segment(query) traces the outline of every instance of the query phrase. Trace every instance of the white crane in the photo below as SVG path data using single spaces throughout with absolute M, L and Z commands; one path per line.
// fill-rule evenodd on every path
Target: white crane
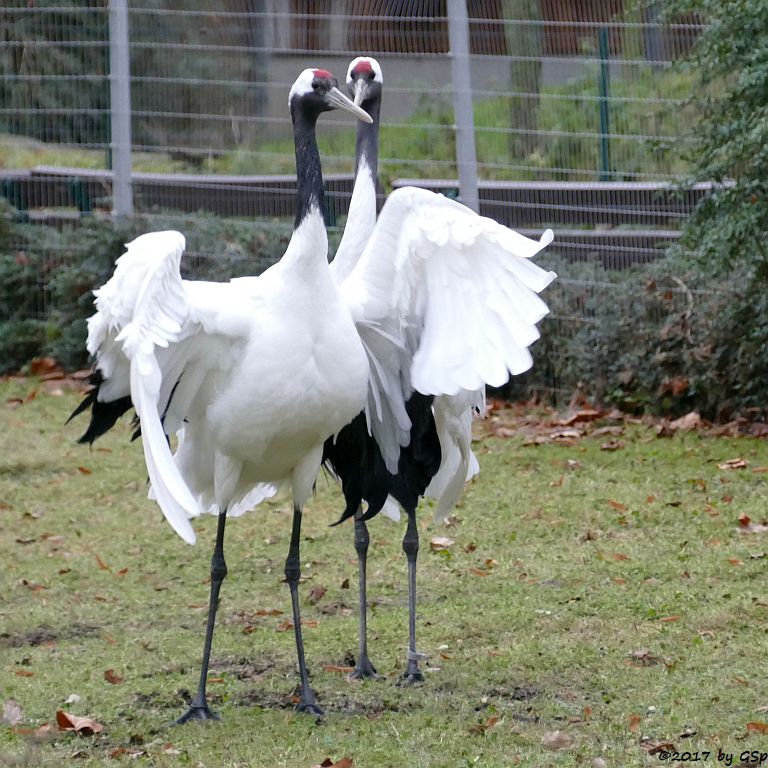
M 195 542 L 189 518 L 205 512 L 218 514 L 217 538 L 212 561 L 211 597 L 200 684 L 192 705 L 181 721 L 213 717 L 205 702 L 205 681 L 219 589 L 226 572 L 222 543 L 226 518 L 247 511 L 275 487 L 291 486 L 294 504 L 293 526 L 285 571 L 291 594 L 301 681 L 300 710 L 321 714 L 307 678 L 298 605 L 299 547 L 302 511 L 320 467 L 325 442 L 362 414 L 385 469 L 397 477 L 401 449 L 410 450 L 415 429 L 405 404 L 416 393 L 425 398 L 478 390 L 486 383 L 498 386 L 532 364 L 527 347 L 539 336 L 536 324 L 548 311 L 538 294 L 555 276 L 528 261 L 552 239 L 530 240 L 439 195 L 411 187 L 391 194 L 357 263 L 338 286 L 327 263 L 327 244 L 322 215 L 322 176 L 313 127 L 321 111 L 338 106 L 354 111 L 354 105 L 339 93 L 329 72 L 307 69 L 292 87 L 290 100 L 296 143 L 298 189 L 295 231 L 283 259 L 258 278 L 242 278 L 223 284 L 182 281 L 178 269 L 184 240 L 178 232 L 146 235 L 129 244 L 110 281 L 97 293 L 97 313 L 89 323 L 89 349 L 96 357 L 102 381 L 90 399 L 92 418 L 107 423 L 129 398 L 139 415 L 152 492 L 169 522 L 186 541 Z M 166 436 L 176 433 L 179 443 L 173 456 Z M 92 424 L 84 437 L 97 435 L 102 426 Z
M 409 642 L 404 680 L 411 683 L 424 680 L 418 664 L 422 655 L 416 650 L 416 563 L 419 541 L 415 515 L 419 497 L 426 495 L 438 499 L 435 520 L 445 520 L 458 499 L 467 479 L 478 471 L 477 461 L 471 449 L 471 426 L 473 413 L 484 406 L 483 388 L 476 391 L 462 390 L 454 395 L 425 398 L 416 391 L 406 405 L 414 427 L 408 448 L 401 452 L 397 473 L 387 473 L 380 454 L 361 417 L 344 429 L 334 441 L 327 441 L 324 457 L 341 479 L 347 503 L 342 520 L 355 515 L 355 543 L 359 567 L 359 652 L 351 679 L 378 677 L 369 657 L 367 647 L 367 555 L 369 540 L 366 522 L 383 509 L 391 514 L 393 497 L 407 513 L 408 525 L 403 542 L 409 573 Z M 384 75 L 376 58 L 361 56 L 349 63 L 346 81 L 351 97 L 372 117 L 373 123 L 359 123 L 357 129 L 355 179 L 346 228 L 330 268 L 337 282 L 342 283 L 354 268 L 375 228 L 377 203 L 376 195 L 380 113 Z M 365 512 L 360 504 L 364 500 L 368 503 Z
M 179 232 L 150 233 L 135 239 L 118 261 L 113 277 L 95 293 L 97 313 L 89 319 L 88 350 L 96 358 L 97 386 L 77 411 L 91 407 L 91 424 L 82 439 L 91 442 L 133 404 L 139 417 L 145 457 L 153 494 L 172 527 L 189 544 L 196 540 L 188 518 L 206 511 L 218 514 L 217 536 L 212 560 L 210 603 L 199 689 L 188 711 L 178 722 L 215 717 L 206 704 L 206 680 L 219 591 L 227 570 L 222 547 L 226 517 L 240 514 L 272 491 L 261 483 L 290 484 L 294 496 L 293 526 L 285 573 L 291 592 L 301 684 L 300 710 L 321 714 L 308 680 L 302 639 L 297 587 L 300 575 L 299 547 L 302 510 L 319 472 L 323 441 L 350 421 L 363 405 L 368 387 L 369 362 L 351 316 L 328 272 L 321 167 L 315 136 L 315 124 L 321 112 L 340 107 L 369 122 L 371 118 L 339 91 L 334 77 L 325 70 L 307 69 L 296 79 L 289 96 L 297 163 L 297 208 L 293 235 L 282 260 L 259 276 L 220 283 L 182 281 L 178 270 L 185 240 Z M 167 436 L 176 433 L 179 447 L 172 457 Z

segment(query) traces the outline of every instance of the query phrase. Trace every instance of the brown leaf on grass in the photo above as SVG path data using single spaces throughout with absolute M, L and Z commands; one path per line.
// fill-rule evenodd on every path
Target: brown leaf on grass
M 92 470 L 84 466 L 78 466 L 78 468 L 77 468 L 80 473 L 84 475 L 88 475 L 92 474 Z
M 24 586 L 34 592 L 38 592 L 48 589 L 45 585 L 29 581 L 26 579 L 22 579 L 20 582 L 22 586 Z
M 768 734 L 768 723 L 762 722 L 747 722 L 746 725 L 747 730 L 763 734 Z
M 596 437 L 607 436 L 612 436 L 617 437 L 623 434 L 625 430 L 623 426 L 619 425 L 608 425 L 596 429 L 592 432 L 592 436 Z
M 748 465 L 748 461 L 740 457 L 727 460 L 724 462 L 717 465 L 719 469 L 724 470 L 730 470 L 745 469 Z
M 562 419 L 556 422 L 559 426 L 572 426 L 577 423 L 581 423 L 594 421 L 602 417 L 605 412 L 592 407 L 584 407 L 572 412 Z
M 14 699 L 9 699 L 4 702 L 2 714 L 0 721 L 3 725 L 15 726 L 23 721 L 23 712 L 21 707 Z
M 281 632 L 288 631 L 294 628 L 294 622 L 286 619 L 278 624 L 275 631 Z M 311 620 L 301 620 L 301 627 L 312 628 L 316 628 L 320 623 L 316 620 Z
M 674 431 L 690 431 L 697 428 L 702 425 L 702 420 L 700 414 L 694 411 L 687 414 L 669 423 L 669 427 Z
M 102 559 L 98 554 L 94 555 L 100 570 L 110 571 L 111 569 Z
M 315 585 L 310 592 L 307 599 L 310 605 L 315 605 L 320 602 L 320 601 L 326 593 L 327 589 L 320 585 Z
M 115 670 L 110 668 L 104 672 L 104 679 L 109 683 L 115 685 L 120 684 L 125 680 L 122 676 L 115 672 Z
M 660 752 L 675 752 L 676 750 L 674 743 L 667 741 L 652 739 L 642 739 L 640 743 L 641 748 L 647 751 L 649 755 L 654 755 Z
M 469 727 L 469 732 L 474 735 L 484 735 L 499 722 L 500 718 L 499 716 L 492 716 L 484 723 L 478 723 Z
M 87 736 L 101 732 L 104 728 L 102 724 L 90 718 L 73 715 L 62 710 L 56 710 L 56 721 L 60 730 L 65 731 L 73 731 L 79 735 Z
M 661 660 L 659 657 L 655 656 L 647 649 L 639 649 L 629 653 L 629 662 L 631 666 L 640 667 L 645 667 L 659 664 Z
M 629 717 L 629 728 L 630 732 L 637 732 L 642 719 L 641 715 L 633 713 Z
M 628 511 L 627 505 L 612 499 L 609 499 L 607 502 L 609 506 L 618 511 L 622 511 L 623 512 Z
M 765 523 L 761 524 L 752 523 L 750 517 L 745 513 L 738 518 L 739 527 L 738 530 L 743 533 L 750 533 L 752 534 L 768 532 L 768 527 Z
M 574 737 L 564 731 L 558 730 L 544 733 L 541 743 L 545 748 L 555 750 L 567 749 L 574 745 Z
M 354 667 L 350 666 L 327 664 L 322 665 L 322 669 L 326 671 L 341 674 L 349 674 L 354 671 Z
M 148 755 L 147 751 L 136 747 L 117 747 L 108 753 L 108 757 L 111 759 L 116 759 L 120 757 L 126 757 L 129 759 L 134 760 Z
M 433 537 L 430 542 L 430 546 L 433 551 L 442 551 L 447 550 L 455 543 L 454 540 L 448 537 Z
M 34 676 L 34 672 L 24 669 L 18 669 L 14 671 L 14 675 L 21 677 L 25 677 L 29 678 Z

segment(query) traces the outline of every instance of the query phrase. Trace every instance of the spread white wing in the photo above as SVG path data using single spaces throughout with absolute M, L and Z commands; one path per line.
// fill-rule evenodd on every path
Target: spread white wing
M 378 360 L 376 382 L 372 378 L 367 417 L 389 469 L 396 466 L 398 447 L 408 441 L 401 433 L 394 441 L 390 422 L 386 431 L 379 413 L 399 413 L 412 388 L 429 395 L 455 395 L 462 391 L 477 392 L 487 385 L 502 386 L 511 374 L 524 373 L 533 363 L 528 347 L 540 336 L 536 324 L 549 310 L 538 295 L 557 275 L 533 264 L 530 259 L 554 239 L 550 229 L 538 241 L 529 239 L 439 194 L 409 186 L 392 192 L 380 214 L 375 229 L 354 269 L 340 287 L 363 340 L 374 334 L 391 339 L 399 354 L 392 352 Z
M 191 544 L 196 538 L 188 518 L 213 509 L 215 500 L 205 493 L 206 482 L 195 483 L 195 477 L 207 478 L 217 457 L 212 446 L 195 444 L 195 451 L 185 450 L 186 417 L 207 402 L 238 354 L 238 344 L 248 329 L 247 317 L 236 307 L 248 304 L 237 300 L 248 292 L 248 281 L 225 284 L 183 281 L 178 270 L 185 243 L 181 233 L 171 231 L 146 234 L 129 243 L 118 261 L 112 278 L 95 293 L 97 313 L 89 319 L 88 348 L 105 380 L 99 389 L 99 399 L 106 401 L 129 394 L 140 420 L 143 448 L 153 496 L 176 533 Z M 255 489 L 230 510 L 235 515 L 275 492 L 267 485 Z M 167 435 L 179 435 L 179 452 L 174 460 Z M 179 465 L 187 466 L 183 477 Z M 192 478 L 192 489 L 184 477 Z M 225 476 L 227 467 L 219 467 Z

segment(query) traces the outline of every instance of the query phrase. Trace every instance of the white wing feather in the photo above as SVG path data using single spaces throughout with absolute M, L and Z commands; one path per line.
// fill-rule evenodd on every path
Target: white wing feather
M 502 386 L 511 374 L 520 374 L 533 364 L 528 348 L 539 336 L 536 324 L 549 310 L 537 294 L 557 276 L 528 261 L 553 240 L 553 233 L 548 229 L 538 242 L 525 237 L 441 195 L 409 186 L 391 193 L 378 219 L 376 229 L 354 269 L 340 287 L 358 327 L 381 325 L 408 351 L 405 356 L 390 355 L 376 366 L 379 380 L 388 382 L 385 387 L 372 380 L 371 386 L 379 389 L 373 400 L 407 398 L 410 386 L 425 394 L 450 395 L 481 390 L 485 385 Z M 399 448 L 369 410 L 369 426 L 376 437 L 388 466 L 398 459 Z M 410 371 L 396 368 L 397 359 L 409 361 Z M 391 403 L 390 411 L 399 411 L 400 403 Z
M 89 321 L 88 350 L 97 357 L 97 364 L 106 378 L 121 381 L 117 386 L 124 388 L 126 379 L 130 382 L 130 395 L 140 419 L 145 460 L 154 496 L 172 527 L 187 542 L 194 543 L 195 535 L 188 518 L 199 513 L 199 507 L 174 462 L 160 417 L 164 376 L 158 358 L 158 350 L 163 350 L 171 343 L 180 341 L 192 332 L 193 328 L 189 321 L 190 308 L 179 272 L 179 266 L 185 243 L 181 233 L 169 231 L 144 235 L 127 244 L 125 253 L 118 259 L 113 277 L 95 293 L 97 312 Z M 170 367 L 180 368 L 178 359 Z

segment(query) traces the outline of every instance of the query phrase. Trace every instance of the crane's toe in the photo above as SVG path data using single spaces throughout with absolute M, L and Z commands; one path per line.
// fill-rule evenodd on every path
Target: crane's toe
M 416 685 L 424 682 L 425 679 L 423 673 L 418 669 L 413 670 L 409 669 L 401 676 L 399 683 L 402 686 L 407 686 Z
M 295 711 L 316 717 L 321 718 L 325 716 L 324 711 L 313 701 L 301 701 L 296 707 Z
M 195 705 L 191 705 L 185 714 L 184 714 L 173 723 L 173 725 L 181 725 L 191 721 L 217 721 L 221 719 L 220 715 L 215 713 L 206 705 L 199 706 Z
M 366 679 L 373 679 L 378 680 L 382 679 L 373 665 L 367 656 L 360 658 L 357 663 L 353 672 L 349 674 L 347 680 L 354 681 Z

